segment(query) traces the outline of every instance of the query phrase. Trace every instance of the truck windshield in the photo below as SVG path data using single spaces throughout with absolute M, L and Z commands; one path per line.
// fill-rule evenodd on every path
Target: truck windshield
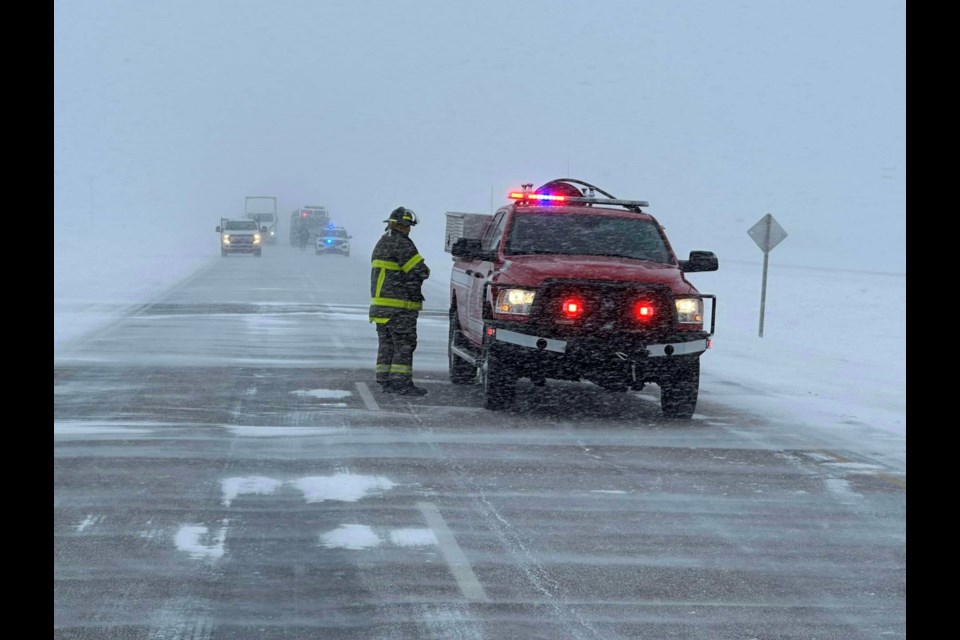
M 347 237 L 347 232 L 343 229 L 331 229 L 333 230 L 327 229 L 323 234 L 324 237 L 345 238 Z
M 223 228 L 229 231 L 254 231 L 258 230 L 257 222 L 251 220 L 249 221 L 227 221 Z
M 644 219 L 596 215 L 562 214 L 557 215 L 529 213 L 515 215 L 509 231 L 506 248 L 506 255 L 550 254 L 618 257 L 672 264 L 672 257 L 655 223 Z

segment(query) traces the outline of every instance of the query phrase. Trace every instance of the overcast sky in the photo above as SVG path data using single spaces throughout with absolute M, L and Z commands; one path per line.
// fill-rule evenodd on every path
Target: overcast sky
M 419 212 L 424 255 L 441 257 L 444 210 L 489 212 L 512 187 L 568 176 L 591 182 L 622 198 L 647 199 L 681 255 L 692 249 L 715 250 L 723 260 L 762 260 L 746 230 L 766 213 L 772 213 L 790 236 L 771 256 L 779 262 L 905 273 L 905 3 L 901 0 L 559 1 L 167 0 L 54 0 L 55 233 L 64 234 L 79 224 L 134 232 L 147 226 L 209 241 L 220 216 L 240 215 L 245 195 L 276 195 L 284 216 L 300 205 L 326 205 L 340 222 L 371 244 L 386 213 L 401 203 Z

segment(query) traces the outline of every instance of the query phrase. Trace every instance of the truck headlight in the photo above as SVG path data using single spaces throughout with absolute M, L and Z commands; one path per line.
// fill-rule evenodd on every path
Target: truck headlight
M 703 322 L 703 301 L 699 298 L 677 298 L 675 302 L 677 312 L 678 322 L 681 325 L 694 325 L 701 326 Z
M 499 314 L 524 315 L 530 315 L 532 307 L 536 292 L 523 289 L 502 289 L 498 292 L 496 310 Z
M 253 239 L 253 243 L 258 245 L 261 241 L 261 235 L 259 234 L 254 234 Z
M 230 244 L 230 237 L 227 233 L 222 236 L 222 240 L 223 244 L 228 245 Z

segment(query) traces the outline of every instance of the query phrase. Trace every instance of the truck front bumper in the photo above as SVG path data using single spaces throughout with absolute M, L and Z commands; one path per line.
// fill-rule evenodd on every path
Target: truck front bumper
M 619 381 L 638 386 L 645 381 L 656 381 L 664 375 L 671 375 L 702 355 L 710 346 L 710 335 L 705 332 L 676 332 L 666 335 L 623 334 L 570 336 L 559 338 L 522 330 L 513 323 L 494 323 L 485 327 L 485 346 L 496 354 L 498 359 L 508 363 L 520 377 L 551 378 L 574 380 L 584 378 L 596 381 Z

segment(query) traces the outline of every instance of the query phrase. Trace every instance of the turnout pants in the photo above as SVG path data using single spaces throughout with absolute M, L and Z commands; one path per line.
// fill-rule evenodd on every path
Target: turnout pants
M 417 345 L 417 329 L 418 311 L 413 311 L 404 310 L 395 312 L 386 323 L 377 324 L 376 328 L 378 336 L 379 345 L 376 363 L 376 381 L 382 384 L 386 383 L 404 385 L 412 384 L 412 374 L 413 354 Z

